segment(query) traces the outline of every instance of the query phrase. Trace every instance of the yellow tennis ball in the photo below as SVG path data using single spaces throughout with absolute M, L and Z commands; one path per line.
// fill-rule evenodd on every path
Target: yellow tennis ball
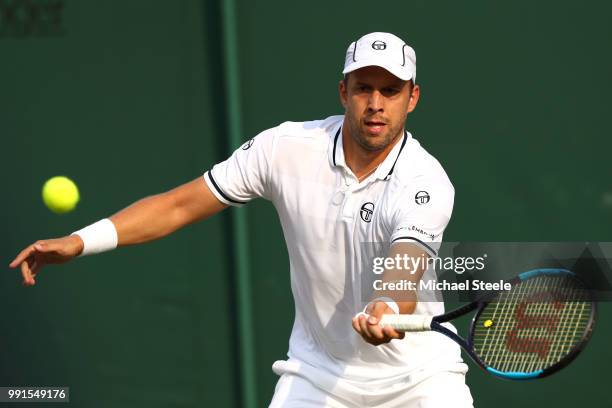
M 492 326 L 493 326 L 493 321 L 489 319 L 485 320 L 483 324 L 484 326 L 484 327 L 488 328 Z
M 50 210 L 58 214 L 62 214 L 72 211 L 76 206 L 80 198 L 78 189 L 74 182 L 68 178 L 63 176 L 56 176 L 46 181 L 42 190 L 42 197 L 45 204 Z

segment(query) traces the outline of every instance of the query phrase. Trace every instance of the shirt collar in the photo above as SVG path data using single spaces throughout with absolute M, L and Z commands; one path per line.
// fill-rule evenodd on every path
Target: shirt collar
M 394 170 L 397 161 L 408 140 L 411 136 L 410 133 L 405 130 L 401 141 L 397 141 L 394 146 L 385 159 L 379 166 L 374 174 L 376 178 L 384 181 L 389 180 Z M 335 167 L 339 166 L 348 169 L 345 160 L 342 139 L 342 125 L 340 125 L 334 137 L 330 141 L 330 146 L 328 153 L 330 164 Z

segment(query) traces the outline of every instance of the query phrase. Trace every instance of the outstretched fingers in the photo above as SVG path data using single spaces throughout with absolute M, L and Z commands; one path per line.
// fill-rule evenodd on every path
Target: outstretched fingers
M 29 263 L 29 259 L 27 259 L 22 262 L 21 263 L 21 271 L 23 279 L 23 284 L 27 286 L 32 286 L 35 284 L 35 280 Z
M 22 278 L 23 276 L 23 284 L 27 286 L 31 286 L 35 284 L 35 278 L 39 270 L 46 263 L 39 259 L 41 254 L 54 250 L 44 241 L 38 241 L 35 243 L 30 245 L 20 252 L 14 260 L 9 265 L 9 267 L 14 268 L 20 267 Z
M 38 244 L 32 244 L 20 252 L 17 256 L 9 265 L 9 267 L 14 268 L 15 268 L 20 265 L 29 257 L 36 252 L 36 248 L 34 247 Z

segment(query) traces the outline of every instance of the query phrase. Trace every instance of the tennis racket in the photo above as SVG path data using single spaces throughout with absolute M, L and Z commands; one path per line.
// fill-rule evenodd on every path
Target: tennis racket
M 404 332 L 433 331 L 443 334 L 458 343 L 479 366 L 490 373 L 503 378 L 515 380 L 525 380 L 545 377 L 568 365 L 583 349 L 591 336 L 596 316 L 596 305 L 584 283 L 571 271 L 563 269 L 536 269 L 521 274 L 509 282 L 513 285 L 510 290 L 497 292 L 446 314 L 435 316 L 413 315 L 384 315 L 381 319 L 380 326 L 389 326 Z M 467 314 L 476 310 L 466 340 L 441 324 Z

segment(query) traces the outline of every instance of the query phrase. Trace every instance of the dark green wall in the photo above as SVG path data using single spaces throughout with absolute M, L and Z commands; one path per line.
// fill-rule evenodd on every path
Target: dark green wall
M 456 189 L 455 212 L 444 238 L 448 240 L 535 241 L 612 240 L 612 177 L 608 157 L 612 147 L 610 122 L 612 57 L 608 51 L 612 42 L 612 7 L 603 2 L 536 1 L 491 2 L 469 1 L 374 3 L 365 1 L 341 2 L 244 2 L 240 4 L 240 31 L 245 132 L 250 135 L 285 120 L 309 120 L 343 112 L 336 93 L 347 44 L 369 31 L 394 31 L 415 48 L 417 55 L 417 81 L 421 87 L 421 99 L 415 112 L 408 119 L 407 128 L 444 165 Z M 610 399 L 603 385 L 608 362 L 612 360 L 612 354 L 605 346 L 612 336 L 612 329 L 605 324 L 612 309 L 606 304 L 601 306 L 600 323 L 590 346 L 568 370 L 536 383 L 520 384 L 494 379 L 473 366 L 468 377 L 477 407 L 541 407 L 543 395 L 556 395 L 554 407 L 572 407 L 583 404 L 587 394 L 593 406 L 605 406 Z M 264 368 L 284 353 L 292 321 L 292 305 L 284 266 L 288 262 L 285 249 L 278 243 L 281 232 L 272 205 L 258 202 L 248 208 L 251 231 L 271 231 L 267 240 L 252 240 L 255 314 L 282 318 L 281 322 L 266 319 L 257 322 L 257 344 L 261 393 L 269 397 L 275 376 Z
M 406 1 L 392 5 L 367 2 L 237 2 L 237 14 L 244 139 L 286 120 L 309 120 L 341 113 L 336 90 L 347 44 L 364 33 L 375 30 L 395 32 L 416 48 L 422 99 L 406 124 L 416 138 L 443 163 L 457 191 L 454 215 L 445 238 L 449 240 L 569 240 L 612 241 L 612 184 L 607 155 L 612 146 L 609 121 L 612 62 L 610 53 L 612 5 L 599 1 L 428 2 Z M 192 179 L 228 154 L 220 14 L 222 1 L 120 1 L 65 0 L 61 32 L 48 35 L 7 33 L 0 19 L 0 136 L 4 161 L 0 163 L 3 183 L 1 252 L 7 264 L 20 249 L 35 239 L 62 235 L 112 213 L 139 198 L 162 191 Z M 0 385 L 70 385 L 73 407 L 240 406 L 239 368 L 235 320 L 235 272 L 228 212 L 157 242 L 84 259 L 44 271 L 36 288 L 24 289 L 16 272 L 6 269 L 0 279 Z M 275 381 L 270 365 L 286 353 L 293 314 L 286 251 L 273 207 L 261 200 L 244 208 L 249 221 L 254 328 L 259 406 L 267 406 Z M 546 380 L 520 384 L 497 380 L 473 368 L 468 376 L 477 407 L 541 406 L 542 395 L 555 395 L 554 407 L 584 406 L 585 394 L 593 407 L 610 404 L 605 386 L 612 328 L 606 323 L 612 309 L 605 303 L 591 344 L 570 368 Z M 44 208 L 39 195 L 43 181 L 56 174 L 67 174 L 78 183 L 83 197 L 76 212 L 57 217 Z
M 0 131 L 3 155 L 2 254 L 7 264 L 20 248 L 36 239 L 66 234 L 113 212 L 139 198 L 165 190 L 197 177 L 225 153 L 218 105 L 222 92 L 217 79 L 218 41 L 209 31 L 218 19 L 218 6 L 194 2 L 140 1 L 109 2 L 65 0 L 64 35 L 49 37 L 0 37 Z M 71 385 L 72 405 L 86 407 L 237 406 L 236 377 L 232 326 L 226 323 L 232 309 L 225 215 L 189 228 L 159 242 L 84 259 L 43 271 L 36 288 L 22 288 L 17 273 L 4 271 L 0 279 L 0 385 Z M 60 217 L 49 212 L 42 204 L 39 190 L 46 179 L 58 173 L 72 177 L 81 189 L 82 200 L 75 212 Z

